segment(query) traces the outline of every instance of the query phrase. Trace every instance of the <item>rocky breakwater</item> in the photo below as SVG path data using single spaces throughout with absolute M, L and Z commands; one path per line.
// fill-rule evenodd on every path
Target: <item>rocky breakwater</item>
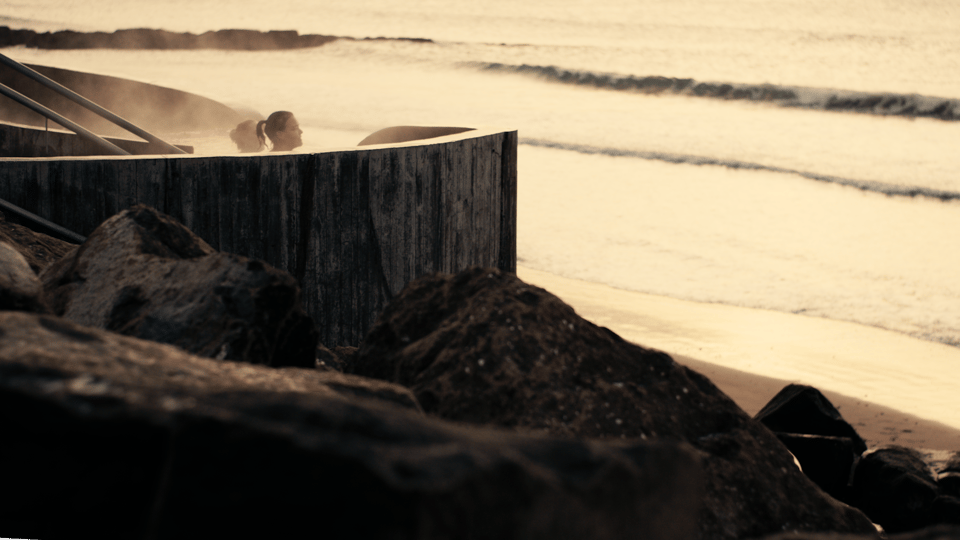
M 549 437 L 461 425 L 426 416 L 409 390 L 391 383 L 310 367 L 282 366 L 281 347 L 234 347 L 232 337 L 258 334 L 279 335 L 270 324 L 296 313 L 283 289 L 256 287 L 265 273 L 285 284 L 284 278 L 262 263 L 208 251 L 199 240 L 164 216 L 143 207 L 123 212 L 103 224 L 86 242 L 43 269 L 44 295 L 62 316 L 0 310 L 0 461 L 5 467 L 0 495 L 0 537 L 61 538 L 233 538 L 311 536 L 371 538 L 627 538 L 684 539 L 694 534 L 702 487 L 698 455 L 686 444 L 666 441 L 609 443 Z M 261 314 L 239 321 L 230 306 L 238 297 L 215 291 L 237 281 L 246 284 L 249 308 Z M 195 335 L 202 356 L 188 352 L 190 344 L 172 336 Z M 220 308 L 195 309 L 183 298 L 223 304 Z M 298 322 L 292 331 L 309 343 L 313 333 Z M 192 332 L 184 321 L 188 314 L 204 332 Z M 272 290 L 282 302 L 255 301 Z M 236 277 L 241 270 L 256 275 L 251 283 Z M 243 332 L 219 331 L 243 325 Z M 244 350 L 234 361 L 228 351 Z M 124 292 L 137 282 L 138 293 Z
M 471 269 L 456 275 L 427 276 L 410 284 L 391 303 L 360 348 L 324 348 L 299 308 L 297 284 L 265 263 L 216 252 L 171 218 L 138 206 L 108 220 L 80 246 L 63 245 L 0 222 L 0 236 L 14 249 L 0 249 L 0 286 L 17 290 L 0 309 L 0 463 L 6 464 L 0 496 L 0 536 L 54 538 L 151 538 L 319 536 L 374 538 L 847 538 L 877 538 L 875 526 L 860 512 L 825 493 L 803 473 L 777 435 L 747 415 L 706 378 L 674 362 L 668 355 L 632 344 L 584 320 L 552 294 L 493 269 Z M 960 539 L 960 529 L 929 529 L 906 538 Z
M 265 31 L 238 29 L 226 29 L 195 34 L 187 32 L 172 32 L 164 30 L 145 28 L 123 29 L 112 32 L 81 32 L 70 30 L 51 32 L 40 32 L 24 29 L 12 29 L 7 26 L 0 26 L 0 47 L 24 46 L 30 48 L 49 49 L 177 49 L 266 50 L 285 50 L 318 47 L 339 39 L 352 40 L 356 38 L 314 34 L 300 34 L 295 30 L 277 30 Z M 432 40 L 420 38 L 378 38 L 365 38 L 365 40 L 380 40 L 393 39 L 402 41 L 427 42 Z
M 411 283 L 383 314 L 359 350 L 351 371 L 365 376 L 380 378 L 410 388 L 427 412 L 449 420 L 573 438 L 676 441 L 691 444 L 702 458 L 706 491 L 697 522 L 699 538 L 753 538 L 786 530 L 872 532 L 875 528 L 862 513 L 826 495 L 797 468 L 792 456 L 769 430 L 751 418 L 703 376 L 674 362 L 668 355 L 624 341 L 614 333 L 580 318 L 573 309 L 545 290 L 525 284 L 514 275 L 488 269 L 474 269 L 454 276 L 437 274 Z

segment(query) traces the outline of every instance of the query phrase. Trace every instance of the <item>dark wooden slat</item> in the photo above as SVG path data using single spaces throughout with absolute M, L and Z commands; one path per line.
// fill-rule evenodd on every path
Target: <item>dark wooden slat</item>
M 501 198 L 500 219 L 500 235 L 499 262 L 498 267 L 502 270 L 515 273 L 517 260 L 517 195 L 518 185 L 517 156 L 518 134 L 516 130 L 504 133 L 500 160 L 501 164 L 500 179 Z
M 442 229 L 441 212 L 441 161 L 443 157 L 443 145 L 433 144 L 418 147 L 416 157 L 416 192 L 415 209 L 416 265 L 414 271 L 414 278 L 441 271 L 442 267 L 441 254 Z

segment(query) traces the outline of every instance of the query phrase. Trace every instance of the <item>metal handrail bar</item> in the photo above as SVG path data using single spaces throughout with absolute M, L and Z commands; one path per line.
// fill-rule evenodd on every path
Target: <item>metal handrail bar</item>
M 47 220 L 13 204 L 3 199 L 0 199 L 0 209 L 14 214 L 33 223 L 35 227 L 42 228 L 46 228 L 51 235 L 70 242 L 81 244 L 87 239 L 85 237 Z
M 124 150 L 44 106 L 5 85 L 0 84 L 0 93 L 10 98 L 44 116 L 73 131 L 78 135 L 98 145 L 106 151 L 115 155 L 130 155 L 130 153 Z
M 110 111 L 28 67 L 0 53 L 0 62 L 10 68 L 61 94 L 91 111 L 138 136 L 149 142 L 162 146 L 168 153 L 179 154 L 187 154 L 187 152 L 171 144 L 148 132 Z

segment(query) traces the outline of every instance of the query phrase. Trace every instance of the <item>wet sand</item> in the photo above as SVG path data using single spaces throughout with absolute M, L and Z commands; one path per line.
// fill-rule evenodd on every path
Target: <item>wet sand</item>
M 522 280 L 546 289 L 574 307 L 583 318 L 610 329 L 631 342 L 668 352 L 675 360 L 707 376 L 752 416 L 789 382 L 811 385 L 821 390 L 870 446 L 897 444 L 922 449 L 960 451 L 960 393 L 954 389 L 960 375 L 960 348 L 927 342 L 896 333 L 855 324 L 762 310 L 692 302 L 626 291 L 519 267 L 517 274 Z

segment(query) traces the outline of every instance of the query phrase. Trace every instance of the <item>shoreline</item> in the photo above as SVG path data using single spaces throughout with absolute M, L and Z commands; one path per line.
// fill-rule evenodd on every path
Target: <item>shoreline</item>
M 951 370 L 960 373 L 960 349 L 856 324 L 755 309 L 699 303 L 616 289 L 600 284 L 561 277 L 517 265 L 517 275 L 526 282 L 544 288 L 572 306 L 580 316 L 600 326 L 605 326 L 629 341 L 666 352 L 678 362 L 706 376 L 751 416 L 790 382 L 818 388 L 870 445 L 897 444 L 918 449 L 960 451 L 960 418 L 955 416 L 960 409 L 960 395 L 950 389 Z
M 939 422 L 922 418 L 882 405 L 851 397 L 832 391 L 820 390 L 839 411 L 841 415 L 867 443 L 870 448 L 885 445 L 899 445 L 921 450 L 960 451 L 960 430 Z M 794 381 L 781 380 L 732 369 L 681 355 L 672 355 L 675 361 L 706 376 L 719 388 L 736 402 L 744 411 L 753 416 L 784 387 Z

